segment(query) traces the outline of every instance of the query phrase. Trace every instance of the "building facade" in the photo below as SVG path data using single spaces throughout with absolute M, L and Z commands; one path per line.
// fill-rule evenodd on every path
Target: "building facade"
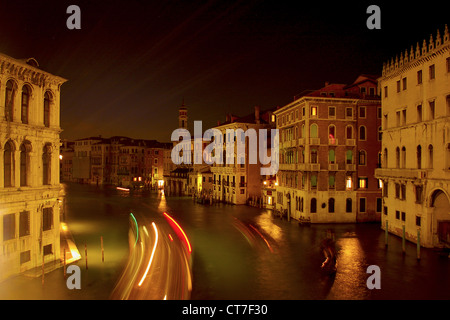
M 250 163 L 250 158 L 249 153 L 252 148 L 250 144 L 260 145 L 258 141 L 253 141 L 250 137 L 245 135 L 237 136 L 237 129 L 241 129 L 244 133 L 250 129 L 254 129 L 259 140 L 258 133 L 260 129 L 267 129 L 270 138 L 270 129 L 275 128 L 275 118 L 273 115 L 273 110 L 268 110 L 261 112 L 259 107 L 255 107 L 254 113 L 241 117 L 231 115 L 227 115 L 225 122 L 214 128 L 220 130 L 223 136 L 223 145 L 224 159 L 223 164 L 214 163 L 211 167 L 211 171 L 213 175 L 213 196 L 214 200 L 234 204 L 247 204 L 251 202 L 261 202 L 263 183 L 266 177 L 261 175 L 261 169 L 262 165 L 259 160 L 254 163 Z M 232 145 L 234 150 L 232 162 L 226 159 L 225 153 L 227 143 Z M 245 159 L 239 159 L 238 149 L 237 145 L 240 142 L 245 144 L 245 154 L 242 155 Z M 231 129 L 236 135 L 232 136 L 226 132 Z
M 428 43 L 425 39 L 421 46 L 418 44 L 384 65 L 382 76 L 379 81 L 382 97 L 383 128 L 382 133 L 382 168 L 376 170 L 376 176 L 383 181 L 383 212 L 381 220 L 382 228 L 394 234 L 426 247 L 441 247 L 450 245 L 450 79 L 450 44 L 448 27 L 446 26 L 442 37 L 438 31 L 436 37 L 430 36 Z
M 59 179 L 60 167 L 59 163 L 60 135 L 60 87 L 67 80 L 41 70 L 36 60 L 32 58 L 23 60 L 15 59 L 0 53 L 0 217 L 0 281 L 12 275 L 40 266 L 44 263 L 60 260 L 60 204 L 59 200 L 60 188 Z
M 329 223 L 375 221 L 379 220 L 381 212 L 381 190 L 378 182 L 374 177 L 374 170 L 379 165 L 381 118 L 381 106 L 377 91 L 377 82 L 374 76 L 361 75 L 352 85 L 338 84 L 327 84 L 320 90 L 303 93 L 291 103 L 275 111 L 280 137 L 280 169 L 277 174 L 276 209 L 286 214 L 288 218 L 292 218 L 313 223 Z

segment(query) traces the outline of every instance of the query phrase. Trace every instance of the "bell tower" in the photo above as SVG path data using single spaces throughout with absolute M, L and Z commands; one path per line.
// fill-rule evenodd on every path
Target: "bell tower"
M 179 123 L 178 127 L 183 129 L 187 129 L 188 127 L 188 122 L 187 124 L 188 118 L 187 113 L 187 109 L 184 103 L 184 98 L 182 104 L 182 105 L 179 109 L 179 114 L 178 119 Z

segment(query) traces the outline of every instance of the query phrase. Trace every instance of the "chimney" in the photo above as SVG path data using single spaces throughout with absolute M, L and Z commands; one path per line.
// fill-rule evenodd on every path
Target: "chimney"
M 231 122 L 231 114 L 228 113 L 226 116 L 226 122 Z
M 325 83 L 325 87 L 329 85 L 329 82 L 327 80 Z
M 260 122 L 260 108 L 259 106 L 255 106 L 255 123 L 259 124 Z

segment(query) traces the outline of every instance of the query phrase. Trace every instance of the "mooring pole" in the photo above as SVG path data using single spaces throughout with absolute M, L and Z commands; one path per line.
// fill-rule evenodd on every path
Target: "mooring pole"
M 417 259 L 420 260 L 420 229 L 417 229 Z
M 85 242 L 85 256 L 86 270 L 88 269 L 88 261 L 87 250 L 87 246 Z
M 388 221 L 386 218 L 385 227 L 385 246 L 388 246 Z
M 104 262 L 104 251 L 103 242 L 103 238 L 101 235 L 101 250 L 102 258 L 102 262 Z

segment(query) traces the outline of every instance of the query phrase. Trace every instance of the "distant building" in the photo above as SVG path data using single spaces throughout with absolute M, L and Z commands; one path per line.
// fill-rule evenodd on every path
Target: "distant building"
M 74 144 L 76 144 L 72 141 L 64 140 L 61 141 L 60 154 L 60 180 L 63 182 L 72 182 L 73 180 L 73 168 Z
M 59 264 L 60 258 L 60 177 L 59 153 L 60 145 L 60 94 L 61 86 L 66 80 L 40 69 L 37 61 L 33 58 L 19 60 L 0 53 L 0 208 L 0 281 L 12 275 L 40 266 L 44 263 L 55 261 Z
M 75 140 L 74 148 L 73 163 L 72 161 L 73 167 L 72 176 L 75 182 L 82 183 L 91 183 L 91 179 L 92 173 L 91 169 L 92 159 L 91 155 L 92 149 L 92 145 L 102 141 L 102 137 L 88 137 L 90 138 L 79 139 Z
M 377 91 L 377 81 L 374 76 L 362 75 L 351 85 L 326 83 L 322 89 L 303 93 L 291 103 L 275 111 L 280 137 L 280 166 L 277 176 L 276 196 L 274 200 L 277 210 L 286 213 L 287 217 L 314 223 L 335 223 L 346 222 L 379 221 L 381 212 L 381 191 L 378 181 L 373 175 L 375 168 L 379 165 L 381 118 L 381 103 Z
M 255 129 L 257 136 L 260 129 L 268 129 L 268 138 L 271 137 L 270 129 L 275 128 L 275 118 L 272 110 L 261 111 L 259 107 L 255 107 L 254 112 L 246 116 L 242 117 L 231 115 L 227 115 L 225 123 L 220 123 L 214 128 L 221 131 L 224 137 L 223 144 L 224 156 L 227 142 L 232 144 L 235 150 L 233 164 L 228 163 L 225 156 L 222 164 L 214 163 L 211 167 L 211 171 L 213 175 L 213 194 L 214 200 L 235 204 L 246 204 L 252 202 L 260 202 L 262 198 L 261 192 L 264 178 L 261 174 L 261 170 L 262 165 L 259 160 L 254 164 L 249 163 L 249 144 L 253 143 L 257 144 L 257 141 L 252 141 L 243 135 L 238 137 L 227 134 L 227 128 L 235 131 L 240 128 L 244 133 L 249 129 Z M 245 150 L 244 159 L 239 159 L 236 152 L 238 140 L 245 144 Z
M 379 81 L 382 97 L 382 168 L 376 170 L 376 176 L 383 181 L 383 213 L 381 219 L 382 228 L 413 242 L 420 241 L 420 245 L 427 247 L 441 247 L 450 245 L 450 68 L 450 42 L 448 29 L 446 25 L 443 37 L 437 32 L 436 37 L 430 36 L 428 43 L 424 39 L 422 46 L 418 44 L 384 65 L 382 76 Z

